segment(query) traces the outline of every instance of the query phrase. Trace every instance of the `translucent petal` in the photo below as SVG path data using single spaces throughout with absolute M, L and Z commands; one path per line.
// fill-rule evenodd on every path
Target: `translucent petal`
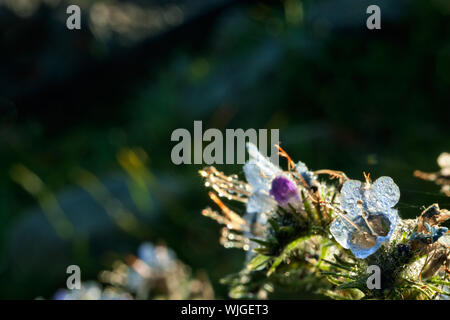
M 245 164 L 243 169 L 246 177 L 247 182 L 249 183 L 253 190 L 262 189 L 267 191 L 270 190 L 272 180 L 275 178 L 278 172 L 271 171 L 267 170 L 269 168 L 262 166 L 254 160 L 251 160 Z
M 391 223 L 395 222 L 396 224 L 400 219 L 398 213 L 399 212 L 395 209 L 390 208 L 387 212 L 383 212 L 383 214 L 387 216 L 391 222 Z
M 369 256 L 376 252 L 379 248 L 381 245 L 383 243 L 377 240 L 376 244 L 372 247 L 368 248 L 363 248 L 353 244 L 350 247 L 350 249 L 355 257 L 360 259 L 364 259 Z
M 247 147 L 250 157 L 249 161 L 244 165 L 244 171 L 247 182 L 252 186 L 253 190 L 262 189 L 267 191 L 270 190 L 271 183 L 274 178 L 282 173 L 282 170 L 278 167 L 271 163 L 269 159 L 260 153 L 255 145 L 251 143 L 247 143 Z
M 347 212 L 350 216 L 354 216 L 360 214 L 360 209 L 357 205 L 357 200 L 363 200 L 363 197 L 361 193 L 361 189 L 362 183 L 356 180 L 347 180 L 344 184 L 341 190 L 340 201 L 340 205 L 341 209 Z
M 260 153 L 258 149 L 255 145 L 251 143 L 247 143 L 247 149 L 250 157 L 249 162 L 253 160 L 253 162 L 257 164 L 265 174 L 270 175 L 277 175 L 281 173 L 281 169 L 277 166 L 272 163 L 267 157 Z
M 397 204 L 400 198 L 400 191 L 398 186 L 394 182 L 392 178 L 385 176 L 379 178 L 373 183 L 369 192 L 369 198 L 367 201 L 368 207 L 374 210 L 379 211 L 387 211 L 391 208 Z
M 262 163 L 267 163 L 268 166 L 272 166 L 273 168 L 277 168 L 268 158 L 259 152 L 258 147 L 254 144 L 250 142 L 249 142 L 245 145 L 247 146 L 247 150 L 249 154 L 250 158 Z
M 251 238 L 261 238 L 262 235 L 265 228 L 267 224 L 268 218 L 267 214 L 263 213 L 253 212 L 246 212 L 243 217 L 249 227 L 248 230 L 245 230 L 244 233 L 245 236 Z
M 270 211 L 276 207 L 277 205 L 276 201 L 272 198 L 269 194 L 262 190 L 256 190 L 249 198 L 247 204 L 247 212 L 250 213 L 256 212 L 257 213 L 261 213 Z
M 330 231 L 332 235 L 339 244 L 346 249 L 350 248 L 349 247 L 349 243 L 353 233 L 354 228 L 352 228 L 347 225 L 348 223 L 343 221 L 343 218 L 338 217 L 332 222 L 330 227 Z

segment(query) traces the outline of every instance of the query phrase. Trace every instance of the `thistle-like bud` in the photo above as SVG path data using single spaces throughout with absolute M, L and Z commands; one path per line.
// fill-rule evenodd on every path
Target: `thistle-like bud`
M 301 201 L 298 188 L 295 183 L 286 177 L 281 175 L 273 179 L 270 191 L 270 195 L 274 198 L 281 207 L 287 207 L 291 206 L 297 209 L 301 203 Z

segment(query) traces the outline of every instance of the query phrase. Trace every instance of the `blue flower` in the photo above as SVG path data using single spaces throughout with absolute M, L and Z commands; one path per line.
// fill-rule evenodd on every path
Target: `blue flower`
M 252 193 L 247 202 L 246 215 L 243 219 L 250 220 L 255 220 L 263 225 L 267 222 L 267 217 L 265 213 L 271 211 L 276 207 L 277 203 L 269 194 L 272 184 L 273 179 L 282 174 L 282 170 L 277 166 L 272 163 L 269 159 L 260 153 L 255 145 L 251 143 L 247 143 L 247 148 L 250 158 L 248 162 L 244 166 L 244 171 L 247 181 L 252 189 Z
M 314 175 L 314 173 L 309 170 L 307 166 L 303 162 L 299 161 L 296 165 L 296 171 L 300 173 L 302 177 L 308 185 L 310 188 L 312 185 L 316 178 Z
M 381 244 L 388 241 L 392 235 L 399 220 L 397 210 L 392 208 L 397 204 L 400 197 L 400 191 L 398 187 L 390 177 L 381 177 L 372 184 L 368 181 L 363 184 L 359 181 L 355 180 L 346 181 L 342 187 L 340 199 L 340 209 L 347 214 L 340 214 L 332 223 L 330 227 L 330 231 L 336 241 L 346 249 L 350 249 L 357 258 L 365 258 L 377 251 Z
M 269 159 L 260 153 L 255 145 L 251 143 L 247 143 L 247 147 L 250 157 L 249 161 L 244 166 L 244 171 L 247 181 L 251 187 L 252 193 L 247 202 L 247 215 L 243 218 L 251 218 L 250 221 L 257 221 L 263 225 L 267 222 L 267 213 L 275 209 L 277 205 L 287 209 L 291 207 L 297 210 L 301 209 L 302 203 L 299 192 L 299 188 L 293 180 L 277 166 L 272 163 Z M 308 185 L 312 186 L 315 178 L 313 173 L 309 170 L 303 162 L 296 163 L 296 171 L 294 175 L 299 173 Z
M 247 143 L 247 148 L 249 155 L 249 160 L 243 167 L 246 179 L 251 188 L 251 194 L 247 200 L 246 213 L 243 217 L 249 227 L 249 231 L 244 233 L 245 236 L 255 238 L 262 238 L 267 226 L 268 218 L 278 205 L 282 206 L 289 204 L 290 196 L 294 191 L 295 183 L 288 178 L 278 166 L 274 164 L 266 157 L 259 152 L 257 147 L 251 143 Z M 249 253 L 246 258 L 249 259 L 253 256 L 253 248 L 257 246 L 253 240 L 250 244 Z
M 428 234 L 421 232 L 414 232 L 411 237 L 411 240 L 418 240 L 424 242 L 428 242 L 433 243 L 435 242 L 445 234 L 449 231 L 447 227 L 439 227 L 435 226 L 431 227 L 428 223 L 425 222 L 425 226 L 428 232 Z

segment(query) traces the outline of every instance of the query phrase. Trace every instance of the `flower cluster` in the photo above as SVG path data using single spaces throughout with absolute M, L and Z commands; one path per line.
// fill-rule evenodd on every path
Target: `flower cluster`
M 373 182 L 368 174 L 364 174 L 366 181 L 351 180 L 342 172 L 327 169 L 312 171 L 302 162 L 294 163 L 286 152 L 279 147 L 280 155 L 287 159 L 289 168 L 285 171 L 260 153 L 255 145 L 250 143 L 246 145 L 250 157 L 243 169 L 246 181 L 242 181 L 235 175 L 229 177 L 212 166 L 199 171 L 206 181 L 205 185 L 214 189 L 208 194 L 221 211 L 206 208 L 202 213 L 224 225 L 221 242 L 226 248 L 241 248 L 248 251 L 246 266 L 239 274 L 228 277 L 223 281 L 231 286 L 230 295 L 234 297 L 258 297 L 263 289 L 270 293 L 275 285 L 294 287 L 306 287 L 333 298 L 355 298 L 368 297 L 400 299 L 427 299 L 447 296 L 445 275 L 449 268 L 448 229 L 439 225 L 450 218 L 448 211 L 439 208 L 436 204 L 424 211 L 420 217 L 414 220 L 402 220 L 395 207 L 400 199 L 400 189 L 391 177 L 381 176 Z M 371 290 L 366 285 L 367 276 L 366 267 L 375 262 L 382 270 L 386 290 Z M 241 214 L 230 209 L 224 201 L 236 200 L 246 205 Z M 319 181 L 319 175 L 328 175 L 330 182 Z M 335 184 L 331 180 L 340 182 Z
M 163 245 L 155 245 L 146 241 L 139 246 L 137 256 L 128 255 L 125 262 L 120 260 L 115 262 L 112 269 L 103 271 L 99 274 L 100 283 L 95 281 L 86 282 L 81 284 L 81 289 L 59 289 L 52 298 L 56 300 L 125 300 L 136 299 L 140 300 L 149 299 L 211 299 L 215 296 L 208 279 L 204 273 L 199 273 L 196 277 L 192 276 L 189 268 L 176 258 L 176 254 L 169 248 Z

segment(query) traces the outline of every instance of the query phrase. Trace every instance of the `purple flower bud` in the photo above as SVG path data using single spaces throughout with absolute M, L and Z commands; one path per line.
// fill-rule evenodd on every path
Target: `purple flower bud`
M 298 189 L 294 182 L 284 176 L 279 176 L 274 178 L 272 182 L 270 193 L 279 204 L 283 206 L 290 204 L 298 203 L 300 199 Z

